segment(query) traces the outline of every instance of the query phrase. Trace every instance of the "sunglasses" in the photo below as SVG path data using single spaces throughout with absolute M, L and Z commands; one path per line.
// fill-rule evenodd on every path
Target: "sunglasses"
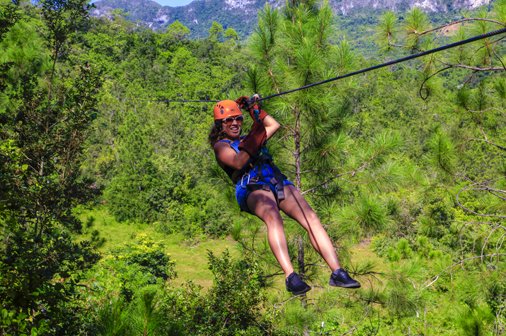
M 238 115 L 240 116 L 230 117 L 223 119 L 223 123 L 230 124 L 234 121 L 241 122 L 243 122 L 243 118 L 244 119 L 242 115 Z

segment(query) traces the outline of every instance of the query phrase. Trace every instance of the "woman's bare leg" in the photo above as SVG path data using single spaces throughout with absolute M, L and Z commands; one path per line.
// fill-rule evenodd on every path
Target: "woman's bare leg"
M 297 189 L 293 185 L 289 185 L 285 187 L 285 199 L 280 202 L 280 207 L 283 212 L 301 224 L 308 233 L 312 245 L 315 249 L 323 258 L 331 269 L 333 272 L 341 267 L 333 245 L 326 231 L 323 227 L 317 215 Z
M 287 243 L 283 225 L 283 221 L 276 201 L 273 194 L 268 191 L 258 190 L 253 192 L 248 196 L 247 203 L 250 210 L 257 216 L 264 221 L 267 227 L 269 245 L 274 255 L 281 267 L 286 277 L 291 274 L 294 270 L 289 256 Z

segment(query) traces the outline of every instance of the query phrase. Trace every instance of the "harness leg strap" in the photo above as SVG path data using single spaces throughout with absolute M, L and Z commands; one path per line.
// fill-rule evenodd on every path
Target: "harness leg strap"
M 252 191 L 261 190 L 267 191 L 271 191 L 270 187 L 266 184 L 255 184 L 251 183 L 253 184 L 247 184 L 247 189 L 252 192 Z
M 284 186 L 283 179 L 281 179 L 279 180 L 274 177 L 272 177 L 270 182 L 274 185 L 276 193 L 276 195 L 278 203 L 282 200 L 286 199 L 285 198 L 284 190 Z

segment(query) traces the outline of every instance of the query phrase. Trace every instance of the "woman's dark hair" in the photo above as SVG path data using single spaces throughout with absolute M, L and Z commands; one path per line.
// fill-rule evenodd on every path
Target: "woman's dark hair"
M 208 137 L 208 141 L 211 147 L 214 148 L 215 143 L 219 140 L 223 138 L 222 127 L 222 121 L 220 120 L 216 120 L 213 125 L 211 129 Z

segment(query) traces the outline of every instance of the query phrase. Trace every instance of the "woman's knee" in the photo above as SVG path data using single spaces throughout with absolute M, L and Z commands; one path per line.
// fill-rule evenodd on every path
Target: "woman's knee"
M 272 207 L 268 209 L 263 209 L 265 210 L 259 217 L 265 222 L 268 227 L 275 227 L 273 226 L 283 225 L 283 220 L 277 208 Z
M 317 229 L 322 227 L 320 220 L 317 214 L 313 211 L 309 211 L 307 212 L 303 212 L 297 219 L 297 220 L 303 227 L 305 229 L 309 231 L 309 229 Z
M 314 211 L 310 209 L 311 210 L 305 211 L 305 215 L 307 219 L 310 223 L 320 224 L 320 220 L 318 216 Z

